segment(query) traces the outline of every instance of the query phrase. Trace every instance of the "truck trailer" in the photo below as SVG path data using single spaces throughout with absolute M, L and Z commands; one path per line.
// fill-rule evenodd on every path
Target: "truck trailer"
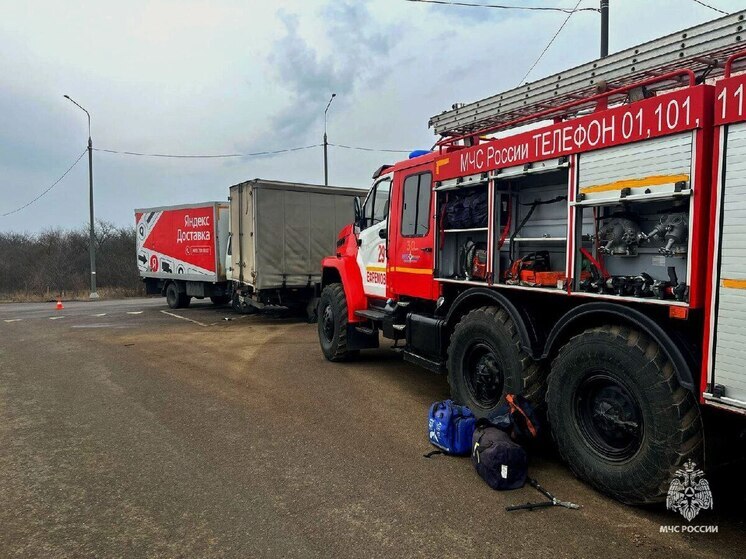
M 677 470 L 704 465 L 703 408 L 726 409 L 737 432 L 746 414 L 746 349 L 743 338 L 746 310 L 746 54 L 742 38 L 746 11 L 740 11 L 467 105 L 458 104 L 429 120 L 439 138 L 433 150 L 378 169 L 364 203 L 357 206 L 353 221 L 339 232 L 336 250 L 323 260 L 322 289 L 318 311 L 318 334 L 323 355 L 330 361 L 345 361 L 364 349 L 378 347 L 380 335 L 393 340 L 405 360 L 447 375 L 453 399 L 483 417 L 495 412 L 507 393 L 522 393 L 546 413 L 557 450 L 576 475 L 625 503 L 661 502 Z
M 135 210 L 136 232 L 136 251 L 137 265 L 148 294 L 160 294 L 165 296 L 170 308 L 188 307 L 192 297 L 201 298 L 209 297 L 216 306 L 231 301 L 232 286 L 226 276 L 227 266 L 226 259 L 229 252 L 229 207 L 227 202 L 206 202 L 202 203 L 141 209 Z
M 229 277 L 235 284 L 234 304 L 239 309 L 250 312 L 259 309 L 279 307 L 305 311 L 314 318 L 321 280 L 321 259 L 335 248 L 338 230 L 348 221 L 353 211 L 355 197 L 367 194 L 367 190 L 360 189 L 254 179 L 230 187 L 230 216 L 233 263 Z

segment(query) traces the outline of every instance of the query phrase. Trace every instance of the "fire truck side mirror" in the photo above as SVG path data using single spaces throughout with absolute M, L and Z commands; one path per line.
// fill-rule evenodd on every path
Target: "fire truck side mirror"
M 362 213 L 360 197 L 356 196 L 354 199 L 354 223 L 362 228 L 361 219 L 362 221 Z

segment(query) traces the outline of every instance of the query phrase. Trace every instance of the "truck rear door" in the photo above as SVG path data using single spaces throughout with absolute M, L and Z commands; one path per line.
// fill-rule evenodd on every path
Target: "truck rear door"
M 710 289 L 710 310 L 706 326 L 707 350 L 705 399 L 721 407 L 728 407 L 746 411 L 746 344 L 743 339 L 746 328 L 746 102 L 746 75 L 722 79 L 716 90 L 716 124 L 715 145 L 717 170 L 715 179 L 716 199 L 714 214 L 713 260 Z

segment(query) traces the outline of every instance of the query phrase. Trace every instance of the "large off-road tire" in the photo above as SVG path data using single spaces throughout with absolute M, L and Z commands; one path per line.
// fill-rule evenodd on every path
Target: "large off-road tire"
M 319 301 L 317 322 L 319 339 L 322 351 L 327 360 L 335 362 L 346 360 L 359 352 L 347 350 L 348 308 L 343 286 L 337 282 L 326 286 L 322 291 Z
M 231 301 L 231 297 L 228 295 L 223 295 L 221 296 L 214 296 L 210 297 L 211 302 L 215 305 L 217 306 L 221 306 L 226 304 Z
M 448 350 L 448 379 L 453 400 L 469 407 L 477 417 L 488 417 L 503 403 L 505 393 L 521 394 L 534 404 L 543 405 L 545 386 L 541 364 L 536 362 L 522 349 L 515 324 L 504 309 L 491 306 L 485 306 L 471 311 L 461 318 L 454 330 Z
M 553 363 L 549 374 L 547 397 L 548 415 L 554 439 L 562 457 L 576 475 L 608 495 L 628 504 L 644 504 L 663 501 L 675 471 L 689 458 L 702 466 L 703 434 L 699 407 L 692 393 L 680 386 L 672 363 L 657 344 L 639 331 L 620 326 L 603 326 L 587 330 L 572 338 L 560 351 Z
M 169 307 L 173 309 L 177 309 L 181 307 L 182 298 L 181 298 L 176 284 L 172 282 L 167 286 L 166 291 L 166 300 Z

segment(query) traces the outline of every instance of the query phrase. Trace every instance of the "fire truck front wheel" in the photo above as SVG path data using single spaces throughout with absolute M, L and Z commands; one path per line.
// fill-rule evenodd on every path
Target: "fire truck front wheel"
M 522 350 L 516 326 L 504 309 L 488 306 L 472 310 L 459 321 L 454 330 L 448 352 L 448 378 L 454 400 L 469 407 L 479 417 L 487 417 L 502 404 L 506 393 L 521 394 L 534 403 L 542 403 L 544 391 L 544 380 L 539 363 L 533 361 L 527 353 Z
M 348 309 L 343 286 L 337 282 L 326 286 L 323 290 L 319 300 L 317 325 L 320 344 L 324 356 L 330 361 L 344 361 L 358 352 L 347 350 Z
M 699 408 L 692 393 L 680 386 L 672 363 L 657 344 L 641 332 L 620 326 L 602 326 L 587 330 L 572 338 L 560 351 L 553 363 L 548 381 L 547 400 L 548 414 L 553 436 L 561 456 L 577 476 L 587 481 L 600 490 L 627 504 L 642 504 L 663 501 L 676 469 L 689 458 L 702 466 L 703 438 Z

